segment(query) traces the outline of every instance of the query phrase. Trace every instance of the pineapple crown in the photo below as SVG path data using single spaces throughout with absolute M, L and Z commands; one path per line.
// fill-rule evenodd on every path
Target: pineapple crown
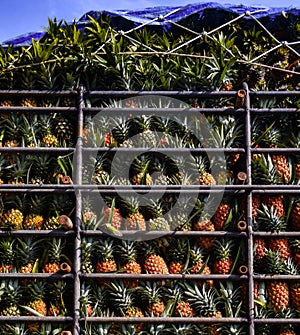
M 54 263 L 60 263 L 61 258 L 63 249 L 65 248 L 66 242 L 66 241 L 59 237 L 53 237 L 55 238 L 48 239 L 47 243 L 48 249 L 48 258 L 49 262 Z
M 116 252 L 119 254 L 122 261 L 126 263 L 127 262 L 135 261 L 137 257 L 136 242 L 137 241 L 127 240 L 121 240 L 121 243 L 116 245 Z
M 253 183 L 258 184 L 268 185 L 271 184 L 278 184 L 280 181 L 279 175 L 275 165 L 274 164 L 270 155 L 260 155 L 255 158 L 252 159 L 252 175 Z
M 18 279 L 10 279 L 7 281 L 2 281 L 0 288 L 0 301 L 2 306 L 4 305 L 8 306 L 17 305 L 22 295 L 22 289 Z
M 257 219 L 257 223 L 260 230 L 264 230 L 274 232 L 278 232 L 285 231 L 287 226 L 287 225 L 283 217 L 277 215 L 277 209 L 273 206 L 269 207 L 264 204 L 262 204 L 262 211 L 261 209 L 257 209 L 258 216 Z
M 192 306 L 199 315 L 203 317 L 212 317 L 216 315 L 218 306 L 220 302 L 219 297 L 218 299 L 216 289 L 212 288 L 206 289 L 206 283 L 204 283 L 201 288 L 197 283 L 184 283 L 185 294 L 188 298 Z
M 281 257 L 279 249 L 275 251 L 270 249 L 266 249 L 265 255 L 266 269 L 267 273 L 272 275 L 281 274 L 286 274 L 287 268 L 286 263 Z
M 99 239 L 95 242 L 94 249 L 96 252 L 98 257 L 103 260 L 107 261 L 108 260 L 112 260 L 114 257 L 113 253 L 114 253 L 116 247 L 112 238 L 106 237 L 108 238 L 103 239 Z
M 30 281 L 27 287 L 28 289 L 29 296 L 27 297 L 31 300 L 29 301 L 39 300 L 44 298 L 46 293 L 46 282 L 44 281 L 38 280 L 36 281 Z
M 39 251 L 40 253 L 40 248 L 41 244 L 43 241 L 42 239 L 38 240 L 37 240 L 32 236 L 27 236 L 17 239 L 18 243 L 16 248 L 17 256 L 18 263 L 21 265 L 26 265 L 26 264 L 34 262 L 38 257 Z
M 202 263 L 204 258 L 204 249 L 202 247 L 195 245 L 190 249 L 190 254 L 192 262 L 192 264 L 195 264 Z
M 172 239 L 169 246 L 168 254 L 170 259 L 174 261 L 177 261 L 182 262 L 186 256 L 186 255 L 190 255 L 188 251 L 190 247 L 189 240 L 188 238 L 181 238 L 179 239 Z
M 134 303 L 133 298 L 133 294 L 131 290 L 126 287 L 122 281 L 113 281 L 109 286 L 109 296 L 114 303 L 118 311 L 125 316 L 126 310 L 131 307 L 132 307 Z
M 234 245 L 234 242 L 235 241 L 223 238 L 219 240 L 216 239 L 214 242 L 214 247 L 216 259 L 221 260 L 225 260 L 230 258 L 232 253 L 232 249 Z
M 144 299 L 150 305 L 157 302 L 161 300 L 162 294 L 162 286 L 158 283 L 154 281 L 143 281 L 139 287 L 140 288 L 138 288 L 141 294 L 142 299 Z
M 9 264 L 13 263 L 15 259 L 16 253 L 15 245 L 16 241 L 15 239 L 7 238 L 1 238 L 0 241 L 0 264 Z

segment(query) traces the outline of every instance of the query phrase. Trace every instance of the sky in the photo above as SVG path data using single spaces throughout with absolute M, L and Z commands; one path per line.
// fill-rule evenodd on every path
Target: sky
M 159 6 L 176 6 L 185 5 L 198 2 L 208 2 L 210 1 L 184 0 L 0 0 L 0 43 L 26 33 L 38 31 L 43 31 L 48 25 L 48 18 L 52 19 L 63 20 L 70 22 L 79 18 L 88 11 L 93 10 L 144 9 L 143 8 Z M 232 4 L 257 5 L 267 7 L 282 7 L 286 8 L 293 7 L 300 7 L 295 4 L 300 0 L 285 0 L 287 1 L 278 0 L 215 0 L 220 4 Z

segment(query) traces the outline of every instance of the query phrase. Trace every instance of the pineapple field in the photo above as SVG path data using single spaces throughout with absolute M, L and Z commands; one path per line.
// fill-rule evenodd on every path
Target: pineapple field
M 211 335 L 296 335 L 300 333 L 300 125 L 299 113 L 300 109 L 300 18 L 295 13 L 275 18 L 277 27 L 249 12 L 239 18 L 232 13 L 217 17 L 218 30 L 207 18 L 212 14 L 208 9 L 200 26 L 193 25 L 192 17 L 185 20 L 186 29 L 178 23 L 172 31 L 145 24 L 138 28 L 127 22 L 126 31 L 119 29 L 118 22 L 105 15 L 87 15 L 85 25 L 49 20 L 44 37 L 27 45 L 9 45 L 0 49 L 0 335 L 103 335 L 107 334 L 134 335 L 196 334 Z

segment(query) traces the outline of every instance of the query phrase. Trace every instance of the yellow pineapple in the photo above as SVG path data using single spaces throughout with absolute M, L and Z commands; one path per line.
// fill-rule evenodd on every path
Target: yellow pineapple
M 62 253 L 66 245 L 66 242 L 60 237 L 52 237 L 54 238 L 49 238 L 46 243 L 48 250 L 47 248 L 48 253 L 47 254 L 48 258 L 46 261 L 46 263 L 43 268 L 43 272 L 46 273 L 54 274 L 61 270 L 62 258 L 63 254 Z
M 110 238 L 107 238 L 103 239 L 98 239 L 95 245 L 95 249 L 97 254 L 98 260 L 96 264 L 96 272 L 100 273 L 105 272 L 113 272 L 117 271 L 117 265 L 113 254 L 115 250 L 114 240 Z
M 286 282 L 278 280 L 273 280 L 269 282 L 268 281 L 267 286 L 268 298 L 275 312 L 278 312 L 281 308 L 285 310 L 289 307 L 290 299 L 289 287 L 288 286 Z
M 23 228 L 22 227 L 24 216 L 23 214 L 19 209 L 15 208 L 11 208 L 4 212 L 1 217 L 1 226 L 5 228 L 9 228 L 18 230 Z
M 169 274 L 169 271 L 166 263 L 163 257 L 158 254 L 154 245 L 148 244 L 144 246 L 145 250 L 144 249 L 145 253 L 144 268 L 145 272 L 149 274 Z
M 41 215 L 32 213 L 25 216 L 23 223 L 23 229 L 30 229 L 41 230 L 43 227 L 44 219 Z

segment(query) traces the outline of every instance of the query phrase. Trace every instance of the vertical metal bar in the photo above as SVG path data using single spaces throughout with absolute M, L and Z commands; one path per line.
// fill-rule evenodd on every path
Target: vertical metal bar
M 253 271 L 253 244 L 252 209 L 252 190 L 247 194 L 247 208 L 246 208 L 248 228 L 248 249 L 247 247 L 248 255 L 248 298 L 249 302 L 248 306 L 249 320 L 249 335 L 255 335 L 254 312 L 254 298 L 253 294 L 254 290 Z M 250 96 L 248 86 L 246 83 L 243 83 L 243 87 L 246 92 L 245 107 L 245 139 L 246 165 L 246 169 L 248 177 L 248 182 L 250 186 L 252 184 L 251 163 L 251 127 Z
M 79 322 L 80 314 L 80 279 L 79 274 L 81 265 L 80 260 L 81 231 L 80 226 L 82 207 L 82 196 L 81 191 L 79 188 L 75 189 L 76 201 L 76 227 L 75 225 L 76 232 L 74 246 L 74 309 L 73 335 L 80 335 L 80 326 Z M 81 86 L 78 92 L 78 120 L 77 125 L 78 127 L 77 140 L 74 161 L 76 165 L 74 168 L 75 178 L 75 185 L 79 186 L 82 185 L 82 156 L 83 134 L 83 119 L 84 97 L 84 90 Z

